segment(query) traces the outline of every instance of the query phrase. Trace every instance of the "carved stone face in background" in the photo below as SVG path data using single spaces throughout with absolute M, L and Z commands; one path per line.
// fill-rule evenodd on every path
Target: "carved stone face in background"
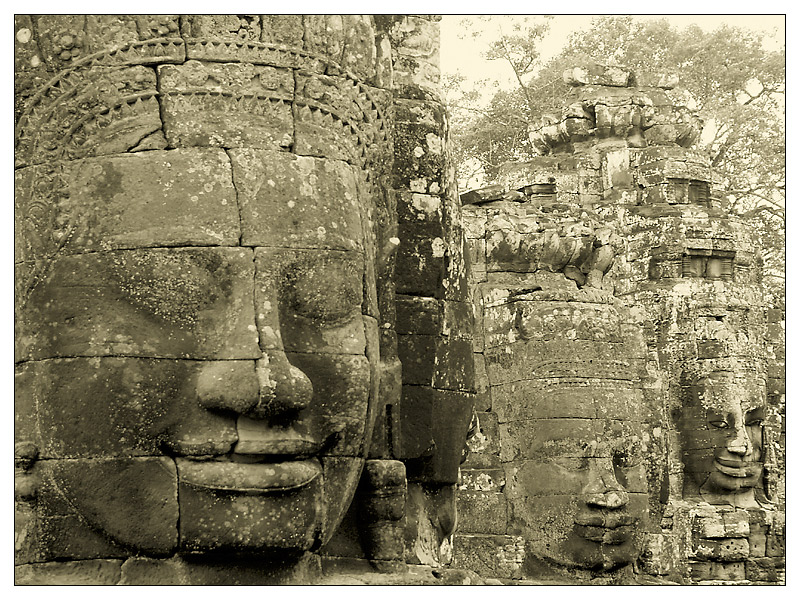
M 736 378 L 732 372 L 716 372 L 698 380 L 691 386 L 678 423 L 683 447 L 686 477 L 703 496 L 730 496 L 750 491 L 760 485 L 763 466 L 762 452 L 765 403 L 764 390 L 750 378 Z
M 500 344 L 487 352 L 487 369 L 491 384 L 492 402 L 500 421 L 501 458 L 507 479 L 505 491 L 511 506 L 513 528 L 518 529 L 525 538 L 528 556 L 541 562 L 593 570 L 609 570 L 632 563 L 639 554 L 638 534 L 647 518 L 649 490 L 646 456 L 649 439 L 645 434 L 643 399 L 629 362 L 638 347 L 622 334 L 620 315 L 612 305 L 593 302 L 578 302 L 568 294 L 565 301 L 520 301 L 490 309 L 485 325 L 488 345 Z M 558 298 L 550 292 L 530 294 Z M 532 573 L 540 569 L 532 563 L 528 568 Z
M 609 569 L 633 562 L 638 554 L 635 537 L 637 528 L 647 511 L 647 482 L 643 461 L 641 424 L 631 419 L 629 401 L 632 397 L 629 390 L 558 385 L 548 390 L 547 397 L 555 406 L 549 419 L 538 419 L 530 423 L 531 459 L 520 466 L 517 478 L 519 485 L 530 493 L 530 508 L 526 516 L 527 526 L 537 533 L 529 539 L 529 552 L 562 565 L 594 569 Z M 558 406 L 568 406 L 572 409 L 559 411 Z M 527 427 L 523 421 L 517 427 Z

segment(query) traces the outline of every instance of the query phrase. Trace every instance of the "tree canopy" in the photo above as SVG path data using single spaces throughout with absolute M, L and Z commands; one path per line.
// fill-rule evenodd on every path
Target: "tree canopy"
M 676 73 L 680 79 L 680 86 L 692 93 L 705 124 L 700 144 L 721 176 L 723 192 L 732 212 L 754 216 L 765 241 L 766 283 L 776 297 L 784 289 L 785 173 L 785 49 L 765 50 L 762 33 L 724 25 L 708 33 L 696 25 L 678 29 L 666 19 L 639 20 L 628 16 L 597 17 L 588 29 L 573 33 L 560 53 L 543 63 L 538 48 L 547 31 L 548 23 L 523 23 L 491 43 L 485 58 L 509 63 L 518 85 L 512 90 L 497 89 L 486 106 L 480 106 L 478 90 L 463 90 L 463 78 L 450 77 L 445 80 L 445 94 L 451 113 L 453 149 L 458 162 L 460 184 L 493 183 L 500 165 L 507 161 L 528 159 L 536 154 L 528 140 L 527 127 L 545 114 L 559 110 L 569 88 L 561 79 L 564 69 L 592 62 L 620 65 L 648 73 Z M 484 180 L 473 178 L 480 173 Z

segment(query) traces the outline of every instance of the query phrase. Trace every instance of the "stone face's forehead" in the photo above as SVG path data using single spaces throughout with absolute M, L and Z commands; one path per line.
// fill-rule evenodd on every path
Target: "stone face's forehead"
M 368 201 L 359 169 L 341 161 L 246 149 L 225 151 L 199 148 L 158 151 L 23 168 L 15 174 L 17 191 L 15 213 L 18 234 L 15 238 L 18 261 L 34 261 L 57 251 L 62 254 L 119 249 L 182 246 L 257 246 L 364 250 L 362 219 L 369 218 Z
M 245 245 L 296 248 L 320 248 L 344 250 L 364 250 L 362 219 L 367 217 L 367 198 L 359 181 L 359 169 L 340 161 L 297 156 L 287 153 L 242 149 L 230 151 L 234 182 L 241 207 L 242 235 L 241 243 Z
M 134 153 L 23 168 L 15 172 L 18 260 L 26 261 L 39 259 L 56 251 L 66 254 L 89 251 L 166 246 L 232 246 L 238 243 L 240 230 L 236 196 L 229 159 L 222 150 L 197 148 Z
M 565 419 L 534 419 L 527 422 L 518 422 L 507 426 L 510 435 L 514 435 L 519 438 L 513 442 L 509 442 L 509 446 L 519 445 L 528 447 L 521 449 L 521 455 L 533 459 L 546 460 L 559 457 L 590 458 L 609 458 L 618 455 L 634 455 L 641 452 L 643 426 L 641 422 L 600 419 L 563 418 Z
M 714 411 L 726 414 L 730 412 L 746 412 L 766 405 L 766 387 L 756 379 L 737 376 L 731 373 L 710 374 L 696 382 L 694 393 L 690 397 L 692 406 L 709 411 Z

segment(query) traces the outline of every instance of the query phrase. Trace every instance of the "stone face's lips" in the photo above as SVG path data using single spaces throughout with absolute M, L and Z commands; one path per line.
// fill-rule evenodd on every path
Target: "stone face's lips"
M 320 452 L 324 444 L 304 429 L 300 429 L 297 423 L 287 427 L 275 427 L 264 421 L 250 418 L 240 415 L 237 420 L 237 441 L 232 450 L 237 454 L 266 455 L 278 457 L 282 456 L 295 460 L 314 456 Z
M 579 513 L 575 518 L 575 523 L 579 525 L 595 527 L 607 529 L 614 529 L 623 526 L 633 525 L 637 519 L 628 513 L 604 512 L 599 512 Z
M 744 478 L 757 475 L 759 468 L 759 463 L 734 461 L 723 459 L 715 459 L 715 468 L 720 472 L 725 475 L 733 477 Z
M 179 483 L 212 490 L 261 494 L 292 490 L 308 485 L 323 472 L 318 459 L 293 460 L 274 462 L 245 463 L 226 461 L 198 461 L 182 458 L 178 458 L 177 463 Z
M 311 456 L 317 453 L 322 445 L 313 439 L 304 437 L 293 437 L 295 438 L 273 439 L 241 439 L 234 445 L 234 452 L 241 454 L 253 454 L 277 456 L 304 457 Z
M 633 527 L 628 525 L 621 525 L 615 528 L 577 525 L 576 530 L 579 536 L 589 541 L 610 545 L 618 545 L 623 544 L 629 540 L 633 533 Z
M 625 512 L 607 511 L 589 511 L 576 514 L 574 521 L 576 525 L 575 530 L 578 535 L 587 540 L 601 544 L 614 545 L 624 544 L 631 538 L 637 518 Z

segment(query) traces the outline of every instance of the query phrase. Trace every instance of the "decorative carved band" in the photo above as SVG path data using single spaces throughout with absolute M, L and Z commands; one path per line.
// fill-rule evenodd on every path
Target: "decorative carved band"
M 88 56 L 75 62 L 68 68 L 61 71 L 49 81 L 31 98 L 16 127 L 15 136 L 18 140 L 24 137 L 24 130 L 35 127 L 40 115 L 58 100 L 66 93 L 74 94 L 76 90 L 86 86 L 92 67 L 123 67 L 127 66 L 183 63 L 186 59 L 184 41 L 180 38 L 157 38 L 118 47 L 112 47 Z
M 144 92 L 130 97 L 118 98 L 110 105 L 97 104 L 87 107 L 80 96 L 97 85 L 98 80 L 108 74 L 109 69 L 93 69 L 97 67 L 121 68 L 138 65 L 175 64 L 193 58 L 216 62 L 243 62 L 264 65 L 280 66 L 343 77 L 353 87 L 345 93 L 352 105 L 352 110 L 325 105 L 311 99 L 277 94 L 236 96 L 222 92 L 198 92 L 206 95 L 230 98 L 232 107 L 237 110 L 257 110 L 260 102 L 286 102 L 307 108 L 313 113 L 312 119 L 331 117 L 348 137 L 352 136 L 357 150 L 354 160 L 369 171 L 371 162 L 384 153 L 389 137 L 384 113 L 369 88 L 353 75 L 328 58 L 305 50 L 256 42 L 193 39 L 186 42 L 180 38 L 160 38 L 107 49 L 78 61 L 52 79 L 32 97 L 15 130 L 17 167 L 65 158 L 79 158 L 68 153 L 65 148 L 86 145 L 86 138 L 77 143 L 70 138 L 78 132 L 91 130 L 90 122 L 104 115 L 113 119 L 124 115 L 126 106 L 136 108 L 138 100 L 165 96 L 154 91 Z M 180 92 L 186 97 L 192 93 Z M 357 121 L 352 115 L 361 116 Z M 375 152 L 369 149 L 376 145 Z

